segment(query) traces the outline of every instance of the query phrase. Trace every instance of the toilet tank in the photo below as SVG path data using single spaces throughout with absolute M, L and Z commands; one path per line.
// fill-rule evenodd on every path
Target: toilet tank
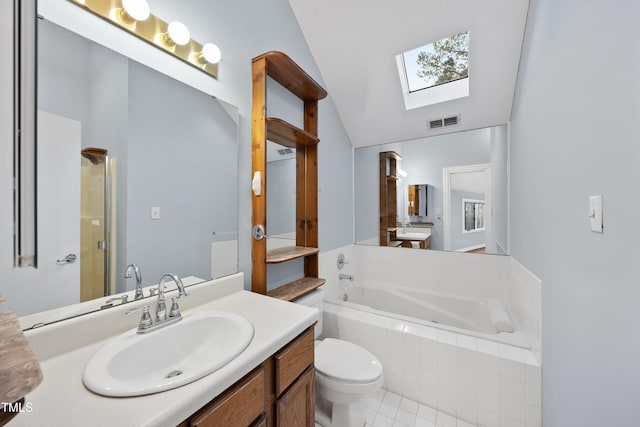
M 318 288 L 310 293 L 299 298 L 294 301 L 294 303 L 317 308 L 320 312 L 319 315 L 319 319 L 314 329 L 314 335 L 316 339 L 321 335 L 323 327 L 323 301 L 325 293 L 323 289 Z

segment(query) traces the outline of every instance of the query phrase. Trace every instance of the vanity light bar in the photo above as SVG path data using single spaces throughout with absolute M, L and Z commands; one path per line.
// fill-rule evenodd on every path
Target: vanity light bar
M 144 0 L 68 0 L 73 3 L 162 50 L 198 69 L 216 78 L 218 77 L 218 62 L 221 56 L 219 48 L 212 43 L 206 43 L 204 46 L 192 39 L 186 26 L 180 22 L 174 21 L 169 24 L 150 13 L 148 3 Z

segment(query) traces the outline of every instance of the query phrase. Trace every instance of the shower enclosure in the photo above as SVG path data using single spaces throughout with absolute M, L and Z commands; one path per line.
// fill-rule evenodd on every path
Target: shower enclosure
M 114 257 L 112 253 L 115 249 L 115 224 L 114 220 L 115 204 L 115 159 L 109 157 L 107 150 L 99 148 L 86 148 L 82 150 L 81 171 L 81 221 L 80 232 L 81 242 L 80 265 L 80 301 L 85 301 L 115 293 L 115 277 L 112 264 Z

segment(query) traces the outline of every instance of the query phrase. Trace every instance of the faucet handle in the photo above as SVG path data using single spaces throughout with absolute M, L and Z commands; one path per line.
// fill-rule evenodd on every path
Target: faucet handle
M 337 258 L 336 265 L 337 263 L 337 268 L 340 270 L 346 265 L 350 263 L 350 262 L 346 260 L 345 255 L 342 253 L 340 253 Z
M 169 317 L 173 318 L 174 317 L 181 317 L 180 309 L 179 308 L 178 301 L 179 296 L 173 296 L 172 299 L 171 309 L 169 315 Z
M 150 313 L 150 304 L 145 304 L 145 305 L 127 310 L 124 315 L 128 315 L 141 310 L 142 314 L 138 326 L 138 330 L 139 332 L 148 328 L 152 325 L 152 321 Z

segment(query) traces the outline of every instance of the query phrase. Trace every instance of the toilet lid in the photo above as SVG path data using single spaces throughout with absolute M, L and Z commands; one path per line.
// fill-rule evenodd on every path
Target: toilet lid
M 380 378 L 382 374 L 382 367 L 378 359 L 372 354 L 365 349 L 357 345 L 347 341 L 329 338 L 326 338 L 316 346 L 315 367 L 317 371 L 329 377 L 343 381 L 354 382 L 372 382 Z

